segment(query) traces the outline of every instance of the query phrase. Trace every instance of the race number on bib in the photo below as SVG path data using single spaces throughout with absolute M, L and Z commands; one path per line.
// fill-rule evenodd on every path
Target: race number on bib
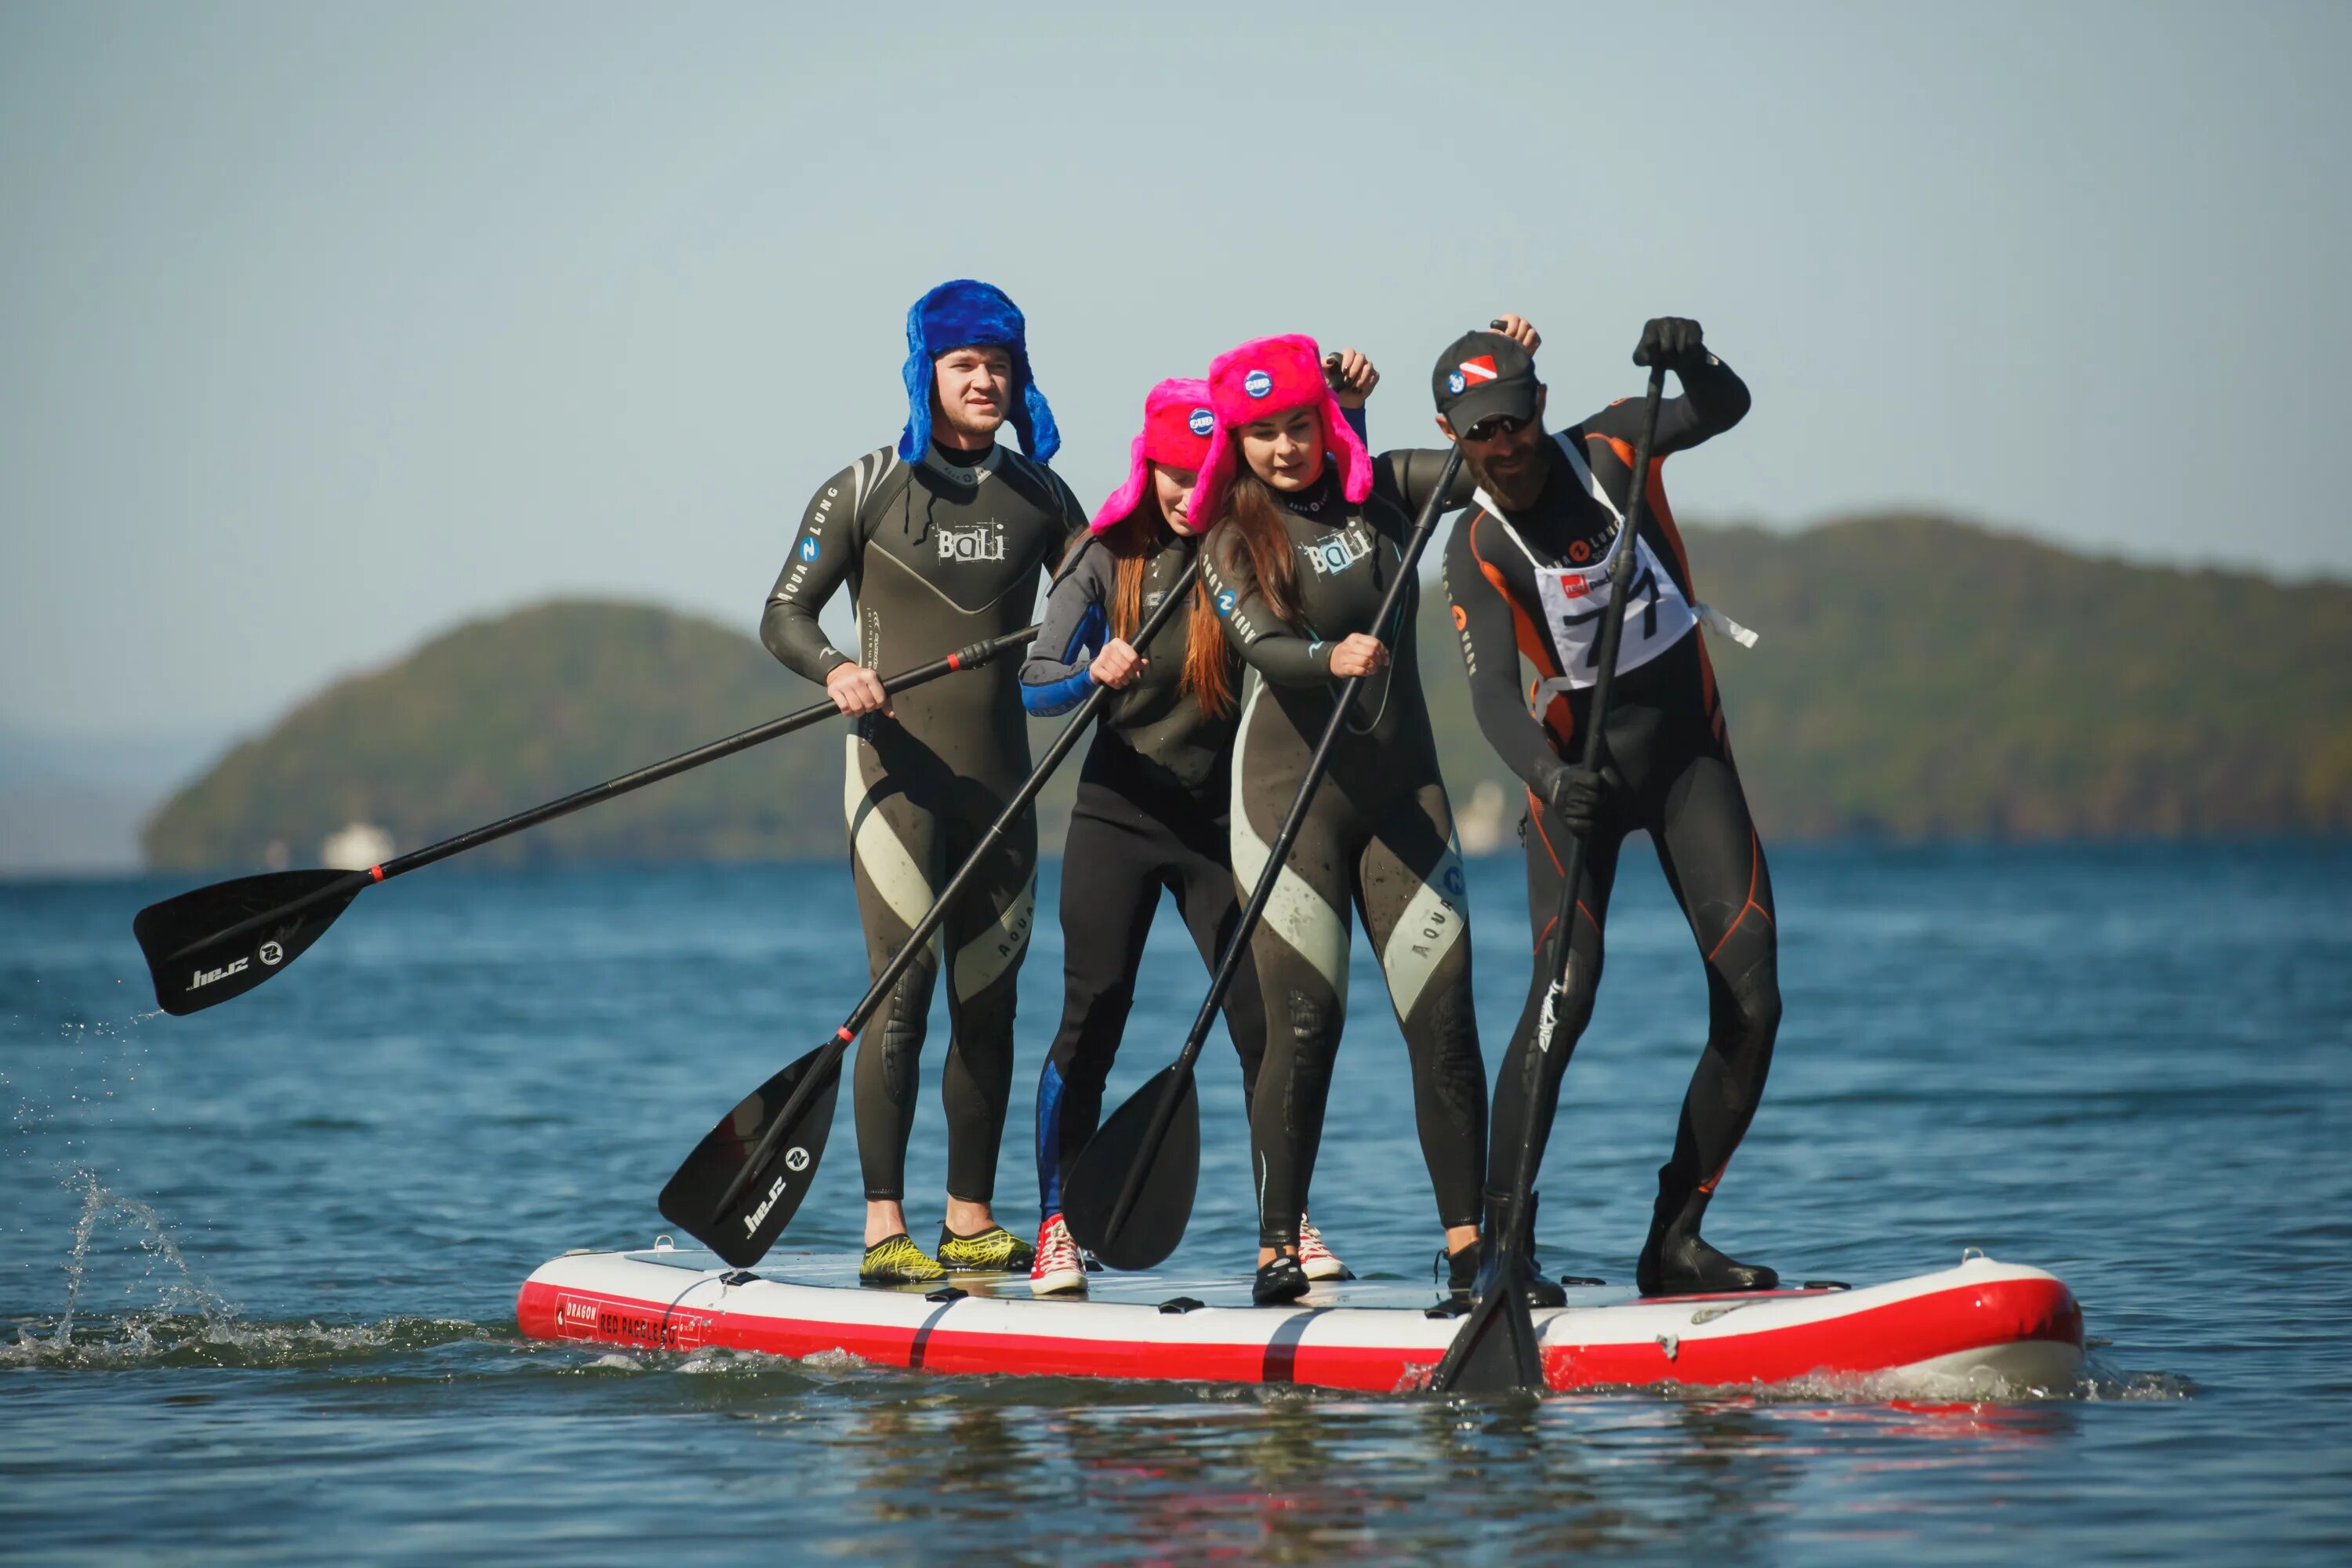
M 1563 676 L 1554 685 L 1572 689 L 1591 686 L 1597 673 L 1600 637 L 1604 613 L 1615 595 L 1606 567 L 1598 563 L 1571 571 L 1539 567 L 1535 574 L 1546 623 Z M 1696 619 L 1674 578 L 1662 569 L 1645 540 L 1637 540 L 1617 667 L 1620 671 L 1634 668 L 1660 656 L 1693 629 Z
M 1603 613 L 1615 596 L 1604 549 L 1590 565 L 1561 567 L 1539 563 L 1492 498 L 1481 489 L 1475 498 L 1528 559 L 1537 585 L 1546 627 L 1562 674 L 1540 683 L 1550 691 L 1581 689 L 1594 684 Z M 1636 538 L 1617 668 L 1622 673 L 1658 658 L 1694 628 L 1697 617 L 1675 578 L 1662 567 L 1645 539 Z M 1584 488 L 1623 526 L 1623 518 L 1574 445 L 1556 434 L 1552 438 Z

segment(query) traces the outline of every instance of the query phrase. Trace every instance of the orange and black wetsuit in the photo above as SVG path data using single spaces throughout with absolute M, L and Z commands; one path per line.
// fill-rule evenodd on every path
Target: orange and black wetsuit
M 1588 1021 L 1602 961 L 1602 924 L 1622 838 L 1647 830 L 1704 956 L 1710 1000 L 1710 1037 L 1685 1100 L 1672 1157 L 1661 1170 L 1656 1215 L 1640 1270 L 1643 1289 L 1718 1288 L 1683 1237 L 1696 1244 L 1699 1217 L 1760 1100 L 1780 1012 L 1771 883 L 1731 754 L 1688 564 L 1659 479 L 1663 458 L 1731 427 L 1748 409 L 1748 389 L 1728 368 L 1706 354 L 1681 374 L 1684 395 L 1662 405 L 1617 678 L 1606 722 L 1607 762 L 1617 776 L 1594 825 L 1571 942 L 1572 983 L 1553 1040 L 1565 1058 Z M 1558 760 L 1580 760 L 1604 564 L 1630 494 L 1642 403 L 1620 402 L 1555 436 L 1549 477 L 1534 508 L 1507 514 L 1485 495 L 1457 521 L 1444 555 L 1444 577 L 1479 725 L 1506 763 L 1531 785 Z M 1540 1163 L 1557 1100 L 1559 1068 L 1547 1074 L 1532 1037 L 1550 976 L 1542 962 L 1561 893 L 1559 826 L 1531 788 L 1524 837 L 1537 971 L 1497 1080 L 1488 1181 L 1495 1192 L 1508 1191 L 1522 1158 Z M 1519 1148 L 1530 1097 L 1538 1100 L 1532 1147 Z M 1538 674 L 1532 690 L 1519 684 L 1523 657 Z

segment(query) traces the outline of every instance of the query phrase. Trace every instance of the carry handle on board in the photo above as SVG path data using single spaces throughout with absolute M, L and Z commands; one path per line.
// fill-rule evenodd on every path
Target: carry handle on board
M 804 1198 L 814 1179 L 829 1131 L 843 1055 L 953 909 L 992 851 L 1024 812 L 1116 690 L 1098 685 L 1081 703 L 1030 775 L 993 822 L 830 1040 L 779 1072 L 735 1106 L 701 1141 L 666 1184 L 659 1197 L 660 1212 L 735 1268 L 750 1268 L 764 1256 Z M 1196 556 L 1129 641 L 1138 647 L 1148 645 L 1170 618 L 1190 602 L 1200 566 Z
M 1519 1390 L 1540 1393 L 1547 1385 L 1525 1291 L 1528 1218 L 1531 1200 L 1536 1119 L 1548 1096 L 1530 1093 L 1503 1236 L 1488 1236 L 1470 1310 L 1432 1378 L 1433 1391 L 1479 1394 Z M 1603 610 L 1580 765 L 1597 771 L 1606 763 L 1605 720 L 1622 639 L 1627 595 L 1620 586 L 1630 580 L 1663 394 L 1664 365 L 1651 366 L 1627 508 L 1606 570 L 1612 598 Z M 1578 889 L 1588 860 L 1588 833 L 1570 834 L 1562 857 L 1562 890 L 1547 957 L 1552 973 L 1539 1016 L 1538 1041 L 1541 1069 L 1555 1086 L 1568 1056 L 1549 1052 L 1551 1034 L 1568 987 Z
M 1082 1149 L 1065 1183 L 1065 1218 L 1075 1239 L 1112 1268 L 1140 1269 L 1154 1267 L 1173 1252 L 1188 1223 L 1197 1183 L 1199 1132 L 1193 1068 L 1227 990 L 1240 968 L 1345 724 L 1364 675 L 1341 682 L 1332 710 L 1246 905 L 1222 952 L 1210 986 L 1175 1062 L 1130 1097 Z M 1402 552 L 1401 564 L 1370 625 L 1391 630 L 1464 459 L 1458 444 L 1450 452 Z
M 149 906 L 135 916 L 132 929 L 149 965 L 159 1005 L 170 1015 L 185 1016 L 241 994 L 273 977 L 317 940 L 362 890 L 382 882 L 818 723 L 840 711 L 829 699 L 760 725 L 362 870 L 304 869 L 267 873 L 209 885 Z M 974 668 L 1029 645 L 1039 628 L 1033 626 L 969 646 L 939 660 L 890 676 L 883 684 L 887 693 L 907 690 L 956 671 Z

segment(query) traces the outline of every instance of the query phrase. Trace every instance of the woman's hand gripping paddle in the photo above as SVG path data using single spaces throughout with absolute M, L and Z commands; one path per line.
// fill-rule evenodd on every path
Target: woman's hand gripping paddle
M 1151 1268 L 1173 1252 L 1187 1226 L 1197 1184 L 1200 1131 L 1193 1069 L 1225 993 L 1248 954 L 1250 943 L 1364 679 L 1357 675 L 1340 684 L 1333 709 L 1253 892 L 1221 954 L 1211 984 L 1177 1059 L 1122 1104 L 1081 1150 L 1064 1184 L 1065 1216 L 1075 1239 L 1111 1268 L 1126 1270 Z M 1400 567 L 1373 620 L 1374 627 L 1391 627 L 1463 460 L 1458 446 L 1449 456 L 1403 550 Z
M 1527 1152 L 1534 1147 L 1537 1108 L 1550 1101 L 1546 1095 L 1528 1095 L 1528 1121 L 1521 1130 L 1521 1152 L 1501 1236 L 1488 1235 L 1470 1310 L 1433 1376 L 1432 1390 L 1440 1393 L 1487 1394 L 1520 1390 L 1540 1393 L 1546 1386 L 1541 1357 L 1527 1300 L 1527 1223 L 1534 1174 Z M 1630 581 L 1663 392 L 1664 366 L 1652 365 L 1629 502 L 1605 574 L 1612 591 L 1600 630 L 1582 752 L 1583 766 L 1598 771 L 1606 761 L 1605 718 L 1620 651 L 1628 595 L 1621 586 Z M 1574 835 L 1565 846 L 1561 899 L 1546 959 L 1553 975 L 1542 1006 L 1537 1040 L 1541 1069 L 1555 1084 L 1569 1053 L 1550 1053 L 1554 1022 L 1568 989 L 1571 923 L 1588 854 L 1587 835 Z
M 659 1194 L 659 1211 L 735 1268 L 749 1268 L 763 1257 L 807 1195 L 826 1142 L 839 1086 L 841 1061 L 849 1046 L 950 914 L 990 853 L 1030 805 L 1116 690 L 1099 685 L 1083 700 L 1042 759 L 828 1042 L 782 1069 L 733 1108 L 683 1162 Z M 1199 570 L 1196 559 L 1185 570 L 1129 642 L 1143 647 L 1189 600 Z
M 150 968 L 159 1005 L 168 1013 L 182 1016 L 239 995 L 272 977 L 316 941 L 360 892 L 368 887 L 835 717 L 840 710 L 828 700 L 661 762 L 360 871 L 309 869 L 268 873 L 213 884 L 149 906 L 134 917 L 133 931 Z M 894 675 L 883 682 L 887 692 L 906 690 L 958 670 L 972 668 L 1028 645 L 1038 628 L 1034 626 L 961 649 L 948 658 Z

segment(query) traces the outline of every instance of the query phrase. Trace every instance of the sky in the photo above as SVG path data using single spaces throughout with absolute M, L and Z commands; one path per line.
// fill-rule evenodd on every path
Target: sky
M 1456 332 L 1512 309 L 1538 322 L 1554 413 L 1571 416 L 1640 386 L 1627 356 L 1647 316 L 1693 315 L 1756 394 L 1742 426 L 1668 469 L 1678 514 L 1793 529 L 1863 510 L 1922 506 L 2131 560 L 2352 577 L 2352 520 L 2340 489 L 2352 353 L 2352 141 L 2340 109 L 2352 6 L 2129 5 L 998 6 L 111 5 L 0 4 L 0 732 L 230 734 L 257 728 L 333 676 L 385 662 L 455 621 L 562 594 L 647 597 L 752 630 L 805 497 L 841 465 L 898 435 L 906 306 L 943 277 L 994 279 L 1029 312 L 1034 360 L 1066 438 L 1057 467 L 1090 506 L 1118 480 L 1146 387 L 1252 335 L 1296 330 L 1367 351 L 1387 375 L 1369 411 L 1375 448 L 1429 441 L 1429 363 Z

